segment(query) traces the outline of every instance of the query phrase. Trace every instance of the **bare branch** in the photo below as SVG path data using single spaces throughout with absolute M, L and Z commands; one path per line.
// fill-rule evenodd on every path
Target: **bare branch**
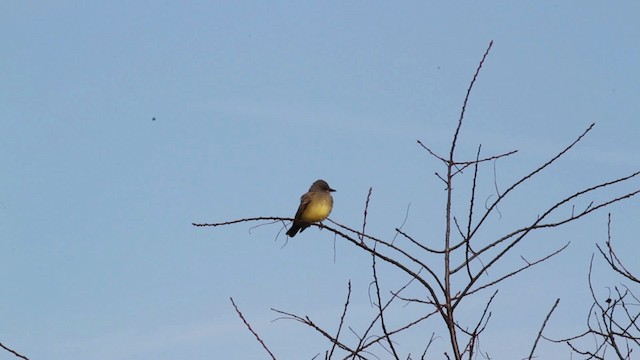
M 475 293 L 481 290 L 492 286 L 529 268 L 541 263 L 558 254 L 564 250 L 569 246 L 570 242 L 567 242 L 566 244 L 557 250 L 535 261 L 531 262 L 525 260 L 526 264 L 518 269 L 508 273 L 500 277 L 495 280 L 471 290 L 466 289 L 461 292 L 454 306 L 457 306 L 460 300 L 464 297 Z M 474 277 L 475 280 L 487 269 L 481 269 Z
M 612 269 L 633 282 L 640 283 L 640 279 L 632 274 L 629 270 L 628 271 L 622 262 L 621 262 L 612 246 L 611 237 L 611 213 L 608 214 L 607 233 L 607 239 L 606 244 L 608 251 L 608 255 L 603 251 L 599 244 L 595 244 L 597 248 L 603 257 L 609 264 Z
M 343 312 L 341 316 L 337 332 L 335 338 L 336 340 L 339 339 L 340 333 L 344 322 L 348 307 L 350 299 L 351 293 L 351 282 L 349 279 L 348 286 L 348 290 L 347 299 L 346 299 Z M 334 352 L 337 342 L 338 341 L 334 342 L 333 343 L 332 347 L 328 355 L 328 359 L 330 359 Z
M 589 213 L 614 203 L 634 196 L 640 193 L 640 190 L 635 191 L 613 199 L 589 208 L 579 214 L 573 215 L 569 218 L 555 223 L 539 224 L 557 208 L 571 200 L 585 194 L 596 190 L 605 187 L 628 180 L 640 174 L 639 171 L 628 176 L 616 179 L 608 182 L 602 183 L 580 191 L 558 202 L 550 208 L 529 226 L 515 231 L 493 242 L 477 252 L 471 259 L 506 240 L 519 235 L 513 240 L 491 260 L 484 266 L 482 270 L 486 270 L 494 264 L 529 233 L 534 230 L 544 228 L 560 226 L 568 222 L 576 220 Z M 467 291 L 480 276 L 482 271 L 472 279 L 463 293 Z M 465 262 L 453 270 L 454 272 L 465 266 Z
M 467 345 L 463 353 L 469 352 L 469 359 L 473 359 L 473 354 L 480 335 L 486 327 L 491 316 L 491 314 L 489 311 L 490 305 L 494 299 L 498 292 L 496 289 L 485 306 L 484 310 L 473 331 L 470 332 L 464 329 L 460 328 L 461 332 L 462 331 L 470 337 Z
M 379 282 L 377 274 L 376 261 L 376 256 L 372 254 L 372 269 L 374 281 L 373 281 L 376 290 L 378 314 L 379 315 L 380 323 L 384 335 L 389 345 L 395 359 L 400 360 L 397 352 L 390 337 L 385 321 L 384 312 L 382 305 L 382 299 L 381 301 Z
M 22 359 L 28 360 L 30 359 L 25 356 L 6 346 L 0 342 L 0 348 L 1 348 L 11 353 L 15 356 Z
M 407 234 L 398 228 L 395 228 L 396 232 L 397 232 L 402 235 L 411 242 L 415 245 L 428 252 L 436 254 L 443 254 L 445 250 L 438 250 L 430 248 L 424 245 L 417 241 Z
M 372 340 L 365 344 L 365 340 L 366 340 L 369 333 L 377 322 L 380 317 L 380 311 L 376 316 L 370 323 L 370 324 L 360 339 L 357 349 L 363 350 L 387 338 L 387 336 L 390 336 L 405 330 L 417 324 L 431 316 L 437 313 L 437 310 L 431 313 L 417 319 L 397 329 L 392 331 L 388 331 L 384 336 L 378 336 Z M 393 295 L 385 304 L 382 309 L 383 313 L 387 308 L 396 298 L 402 299 L 399 294 L 407 288 L 415 279 L 412 278 L 402 287 L 396 292 L 391 294 Z
M 365 233 L 366 223 L 368 211 L 369 204 L 372 192 L 372 187 L 370 187 L 368 193 L 366 200 L 364 211 L 362 229 L 362 234 L 364 234 Z M 364 239 L 362 235 L 359 235 L 361 241 L 364 241 Z
M 558 305 L 560 301 L 560 298 L 557 298 L 554 304 L 549 312 L 546 317 L 542 325 L 530 352 L 528 359 L 530 360 L 534 358 L 534 353 L 537 346 L 538 342 L 542 336 L 545 327 L 552 314 Z
M 640 313 L 634 315 L 629 311 L 626 298 L 630 296 L 637 301 L 636 297 L 626 288 L 622 292 L 617 286 L 614 293 L 610 293 L 604 303 L 600 302 L 593 287 L 592 279 L 594 254 L 592 255 L 588 273 L 588 284 L 593 302 L 586 321 L 587 330 L 580 334 L 572 337 L 556 340 L 545 339 L 558 343 L 566 343 L 574 353 L 588 356 L 595 359 L 604 359 L 609 349 L 613 350 L 616 358 L 623 360 L 630 359 L 630 354 L 634 349 L 629 345 L 632 343 L 640 347 L 640 334 L 631 334 L 632 329 L 638 331 L 637 323 Z M 589 335 L 595 342 L 592 350 L 584 350 L 574 343 Z M 619 317 L 619 308 L 625 312 Z
M 273 360 L 276 360 L 276 358 L 273 354 L 268 348 L 264 342 L 257 333 L 253 330 L 248 322 L 238 308 L 233 299 L 233 298 L 230 297 L 231 302 L 234 308 L 237 313 L 249 330 L 255 337 L 265 350 L 270 356 Z
M 437 295 L 433 287 L 414 271 L 411 270 L 402 263 L 388 256 L 381 254 L 375 249 L 366 245 L 366 243 L 357 241 L 339 230 L 329 227 L 325 225 L 321 225 L 322 228 L 325 228 L 337 235 L 353 243 L 353 244 L 371 254 L 374 254 L 383 260 L 395 266 L 417 280 L 428 289 L 433 298 L 437 300 Z M 350 232 L 361 235 L 365 238 L 374 241 L 375 243 L 383 245 L 396 251 L 419 265 L 429 273 L 437 283 L 442 290 L 444 288 L 440 280 L 434 271 L 428 266 L 404 250 L 390 243 L 352 229 L 328 219 L 326 220 Z
M 277 221 L 293 221 L 296 219 L 285 217 L 254 217 L 252 218 L 244 218 L 230 221 L 214 223 L 192 223 L 193 226 L 200 227 L 214 227 L 239 223 L 246 222 L 266 220 Z M 310 224 L 314 225 L 318 226 L 318 224 Z
M 476 158 L 476 160 L 470 161 L 464 161 L 460 162 L 460 161 L 455 162 L 456 165 L 463 165 L 467 166 L 472 165 L 479 165 L 480 163 L 497 160 L 501 158 L 513 155 L 519 152 L 517 151 L 519 150 L 513 150 L 508 152 L 497 155 L 495 155 L 485 158 L 482 159 Z M 478 156 L 479 154 L 480 147 L 478 150 Z
M 345 344 L 341 342 L 336 338 L 331 335 L 326 331 L 313 322 L 308 316 L 303 317 L 290 313 L 273 308 L 270 309 L 279 314 L 284 315 L 281 319 L 287 319 L 296 321 L 304 324 L 314 329 L 323 336 L 330 341 L 335 344 L 340 348 L 348 352 L 352 355 L 358 358 L 363 358 L 359 353 L 359 351 L 353 350 Z
M 471 236 L 473 236 L 488 217 L 493 210 L 505 197 L 521 184 L 531 178 L 538 173 L 553 163 L 576 145 L 587 133 L 591 131 L 595 124 L 596 123 L 592 123 L 576 140 L 566 147 L 555 156 L 542 165 L 519 180 L 512 185 L 500 195 L 498 197 L 489 207 L 484 214 L 471 233 Z
M 457 139 L 462 125 L 467 104 L 471 91 L 486 58 L 494 41 L 491 41 L 480 62 L 477 68 L 473 78 L 467 90 L 457 127 L 451 143 L 449 158 L 447 162 L 447 196 L 445 212 L 445 216 L 446 222 L 445 227 L 444 250 L 444 295 L 445 299 L 444 308 L 441 313 L 448 329 L 450 342 L 455 360 L 461 359 L 461 354 L 457 338 L 456 327 L 456 322 L 454 316 L 454 308 L 452 302 L 452 296 L 450 264 L 451 242 L 451 221 L 452 217 L 451 210 L 452 205 L 453 177 L 452 171 L 455 166 L 454 157 L 455 148 L 457 144 Z
M 402 229 L 406 223 L 406 222 L 408 219 L 411 203 L 409 203 L 405 212 L 405 215 L 401 224 L 399 227 L 395 228 L 396 231 L 400 232 L 399 228 L 400 229 Z M 392 245 L 394 243 L 397 237 L 397 235 L 396 233 L 391 241 Z M 404 236 L 410 238 L 409 236 L 403 233 Z
M 434 157 L 443 162 L 445 165 L 448 164 L 448 161 L 444 158 L 438 155 L 425 145 L 419 140 L 417 140 L 417 143 L 422 147 L 430 154 Z M 443 181 L 445 180 L 443 179 L 442 179 Z
M 463 121 L 466 109 L 471 92 L 480 72 L 485 60 L 489 53 L 493 44 L 493 40 L 491 40 L 474 74 L 472 81 L 471 81 L 464 99 L 462 109 L 459 118 L 457 127 L 454 135 L 450 152 L 449 157 L 449 164 L 453 163 L 454 153 L 457 142 L 458 137 Z
M 473 218 L 473 213 L 475 201 L 475 195 L 477 183 L 478 170 L 479 166 L 477 161 L 474 167 L 474 173 L 473 177 L 471 193 L 469 203 L 468 219 L 467 226 L 467 230 L 466 234 L 463 238 L 466 245 L 466 249 L 465 254 L 467 272 L 469 279 L 472 279 L 471 271 L 470 266 L 469 254 L 472 250 L 471 251 L 470 241 L 471 229 Z M 480 155 L 482 146 L 480 144 L 477 151 L 476 158 L 477 160 Z

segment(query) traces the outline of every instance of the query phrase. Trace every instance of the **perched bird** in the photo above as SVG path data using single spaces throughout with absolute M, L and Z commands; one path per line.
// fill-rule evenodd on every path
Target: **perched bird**
M 331 211 L 333 206 L 333 199 L 331 195 L 335 190 L 331 188 L 325 180 L 316 180 L 311 186 L 308 192 L 301 196 L 301 201 L 295 216 L 295 220 L 286 234 L 293 238 L 299 231 L 302 232 L 313 223 L 322 221 L 327 218 Z

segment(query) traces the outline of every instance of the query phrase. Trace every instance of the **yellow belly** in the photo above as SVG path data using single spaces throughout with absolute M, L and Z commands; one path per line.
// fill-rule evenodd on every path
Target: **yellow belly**
M 332 209 L 332 201 L 316 199 L 310 202 L 307 206 L 300 219 L 307 222 L 318 222 L 323 220 L 327 218 L 330 213 Z

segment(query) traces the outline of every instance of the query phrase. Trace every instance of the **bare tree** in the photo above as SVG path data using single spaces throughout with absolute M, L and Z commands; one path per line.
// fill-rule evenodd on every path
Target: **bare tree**
M 371 188 L 368 193 L 364 206 L 362 225 L 358 229 L 329 220 L 330 224 L 311 224 L 327 230 L 371 256 L 372 291 L 371 298 L 375 312 L 367 326 L 358 331 L 347 322 L 351 291 L 349 284 L 343 311 L 340 315 L 337 329 L 329 330 L 307 316 L 273 309 L 280 317 L 301 323 L 327 340 L 328 348 L 317 355 L 327 359 L 376 359 L 383 358 L 404 359 L 425 358 L 435 338 L 440 337 L 447 339 L 448 349 L 444 354 L 447 359 L 472 359 L 478 356 L 489 358 L 479 347 L 482 336 L 487 330 L 492 313 L 491 306 L 502 282 L 546 261 L 564 251 L 570 243 L 564 244 L 533 260 L 521 256 L 521 264 L 504 271 L 505 258 L 514 251 L 514 247 L 542 229 L 556 228 L 580 219 L 587 215 L 639 194 L 640 189 L 617 196 L 605 196 L 606 201 L 590 202 L 588 206 L 578 211 L 571 208 L 572 203 L 626 182 L 640 174 L 639 172 L 580 189 L 551 203 L 523 226 L 515 226 L 509 231 L 489 237 L 485 234 L 478 236 L 492 215 L 498 213 L 498 207 L 552 164 L 556 163 L 593 129 L 593 123 L 546 162 L 534 168 L 500 192 L 496 187 L 496 198 L 481 208 L 476 194 L 480 168 L 516 154 L 516 150 L 483 157 L 480 145 L 472 159 L 460 161 L 457 151 L 469 98 L 493 43 L 490 42 L 470 82 L 447 154 L 442 156 L 418 140 L 419 146 L 443 165 L 443 171 L 434 173 L 443 183 L 446 193 L 446 200 L 443 206 L 445 225 L 444 234 L 439 247 L 427 246 L 428 242 L 411 234 L 399 227 L 393 239 L 386 239 L 368 232 L 366 228 Z M 434 331 L 419 350 L 402 349 L 394 339 L 415 329 L 427 320 L 439 323 L 442 331 Z M 392 290 L 384 290 L 380 280 L 381 262 L 386 271 L 396 271 L 404 274 L 406 282 L 392 286 Z M 458 310 L 464 305 L 479 298 L 484 302 L 484 310 L 473 319 L 458 317 Z M 218 226 L 246 222 L 270 220 L 283 223 L 294 219 L 278 217 L 260 217 L 206 224 L 192 224 L 196 226 Z M 402 323 L 398 322 L 395 304 L 414 304 L 419 309 L 411 319 Z M 531 348 L 523 351 L 523 357 L 534 358 L 536 346 L 541 338 L 548 320 L 558 304 L 558 298 L 549 312 Z M 456 208 L 454 198 L 465 185 L 469 191 L 469 198 L 464 209 Z M 621 272 L 627 271 L 615 257 L 608 257 Z M 273 356 L 261 339 L 242 318 L 266 350 Z M 631 326 L 637 329 L 636 317 L 631 317 Z M 618 297 L 629 298 L 628 292 L 622 292 Z M 443 263 L 443 268 L 436 268 L 433 264 Z M 618 308 L 624 309 L 622 302 L 616 302 Z

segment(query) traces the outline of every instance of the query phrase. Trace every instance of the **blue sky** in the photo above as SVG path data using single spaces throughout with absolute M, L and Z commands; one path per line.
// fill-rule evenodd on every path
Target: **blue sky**
M 485 155 L 519 149 L 517 156 L 496 163 L 497 184 L 504 187 L 551 157 L 595 121 L 595 129 L 567 157 L 530 183 L 492 218 L 486 236 L 524 225 L 556 200 L 584 187 L 637 171 L 640 146 L 639 3 L 630 0 L 612 4 L 592 1 L 462 2 L 447 4 L 432 2 L 103 2 L 39 2 L 16 2 L 0 4 L 0 103 L 3 109 L 0 119 L 0 284 L 0 341 L 34 359 L 249 359 L 265 355 L 230 306 L 230 295 L 280 359 L 310 358 L 327 347 L 318 336 L 294 322 L 276 321 L 271 307 L 320 319 L 328 329 L 337 326 L 349 278 L 353 284 L 353 319 L 355 324 L 374 313 L 369 304 L 370 259 L 354 247 L 312 227 L 286 244 L 278 223 L 253 229 L 249 223 L 214 229 L 192 227 L 191 222 L 214 222 L 254 216 L 293 216 L 300 196 L 315 179 L 324 178 L 337 190 L 332 220 L 358 228 L 368 188 L 373 187 L 368 229 L 379 237 L 391 238 L 412 204 L 405 229 L 431 244 L 442 243 L 445 191 L 433 172 L 444 170 L 415 143 L 418 139 L 443 155 L 447 150 L 468 84 L 490 39 L 495 42 L 471 97 L 459 149 L 460 156 L 471 159 L 480 143 Z M 526 357 L 543 317 L 558 296 L 562 302 L 549 326 L 549 335 L 568 336 L 581 331 L 590 302 L 585 274 L 596 243 L 606 240 L 606 211 L 558 230 L 540 232 L 519 247 L 501 270 L 519 265 L 519 255 L 535 258 L 571 240 L 567 252 L 503 286 L 482 348 L 498 360 Z M 638 250 L 640 203 L 634 199 L 611 207 L 614 241 L 631 264 Z M 620 281 L 600 263 L 595 277 L 599 291 Z M 481 199 L 493 195 L 493 165 L 482 169 Z M 577 207 L 640 187 L 636 182 L 575 203 Z M 436 323 L 415 338 L 402 339 L 415 355 L 425 335 L 437 330 Z M 542 345 L 540 357 L 569 356 L 566 348 Z M 389 291 L 404 280 L 391 270 L 383 278 Z M 432 352 L 437 359 L 447 344 L 441 339 Z M 472 317 L 479 310 L 472 304 L 460 312 Z M 407 306 L 401 316 L 411 316 L 416 309 Z M 0 351 L 0 360 L 14 357 Z

